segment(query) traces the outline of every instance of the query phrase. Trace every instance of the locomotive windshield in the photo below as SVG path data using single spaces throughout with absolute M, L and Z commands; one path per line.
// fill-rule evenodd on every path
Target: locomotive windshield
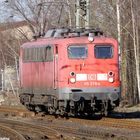
M 72 45 L 68 47 L 68 57 L 71 58 L 76 59 L 87 58 L 87 47 L 83 45 Z
M 113 50 L 112 46 L 108 45 L 96 45 L 94 49 L 95 57 L 99 59 L 108 59 L 113 57 Z

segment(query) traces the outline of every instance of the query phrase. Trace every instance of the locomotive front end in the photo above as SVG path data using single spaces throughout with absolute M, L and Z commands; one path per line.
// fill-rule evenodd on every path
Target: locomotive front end
M 66 57 L 64 60 L 63 65 L 61 68 L 61 72 L 62 81 L 66 81 L 61 83 L 61 87 L 59 90 L 59 98 L 63 100 L 67 100 L 69 103 L 69 108 L 72 108 L 71 112 L 77 112 L 77 114 L 83 112 L 87 114 L 92 114 L 96 112 L 101 112 L 102 114 L 106 114 L 110 111 L 115 107 L 119 105 L 120 93 L 119 69 L 118 58 L 118 50 L 117 41 L 113 39 L 109 38 L 103 38 L 95 38 L 94 41 L 86 41 L 89 39 L 85 38 L 81 38 L 80 37 L 79 42 L 71 39 L 71 40 L 70 44 L 68 44 L 66 49 L 67 53 Z

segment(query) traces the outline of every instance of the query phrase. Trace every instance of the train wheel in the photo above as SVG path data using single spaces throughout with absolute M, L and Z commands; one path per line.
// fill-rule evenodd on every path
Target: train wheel
M 109 105 L 108 101 L 104 100 L 106 101 L 102 101 L 102 112 L 101 110 L 102 115 L 108 116 L 108 105 L 109 107 L 108 103 Z
M 28 110 L 36 112 L 35 111 L 35 106 L 30 104 L 27 104 L 25 105 Z

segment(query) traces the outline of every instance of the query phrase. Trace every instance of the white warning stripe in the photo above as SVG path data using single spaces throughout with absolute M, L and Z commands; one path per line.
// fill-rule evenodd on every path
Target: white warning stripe
M 76 81 L 87 81 L 87 74 L 76 74 Z
M 97 81 L 95 80 L 100 81 L 108 81 L 108 74 L 106 73 L 100 73 L 98 74 L 76 74 L 76 81 Z
M 108 78 L 107 74 L 103 73 L 105 74 L 97 74 L 97 80 L 100 81 L 107 81 L 108 79 Z

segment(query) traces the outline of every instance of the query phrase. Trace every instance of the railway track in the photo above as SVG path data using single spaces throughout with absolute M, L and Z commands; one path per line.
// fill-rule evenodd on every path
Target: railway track
M 68 121 L 77 122 L 81 124 L 89 125 L 90 126 L 94 125 L 98 125 L 110 127 L 121 128 L 132 129 L 136 130 L 140 130 L 140 121 L 136 121 L 125 119 L 120 119 L 103 117 L 103 118 L 95 120 L 91 119 L 93 120 L 80 119 L 76 118 L 69 118 Z M 24 108 L 6 107 L 0 107 L 0 112 L 3 112 L 5 116 L 8 115 L 14 116 L 29 117 L 34 117 L 42 119 L 43 114 L 36 115 L 35 113 L 29 111 Z M 45 116 L 47 117 L 43 117 L 43 119 L 49 119 L 47 118 L 51 119 L 53 119 L 56 117 L 49 115 Z
M 28 123 L 24 121 L 18 121 L 6 119 L 0 119 L 0 124 L 5 127 L 15 131 L 16 132 L 15 136 L 18 136 L 16 135 L 19 134 L 24 138 L 23 140 L 44 140 L 48 139 L 55 140 L 59 139 L 61 136 L 57 131 L 46 126 L 47 127 L 39 125 L 30 123 L 28 121 Z M 18 140 L 22 140 L 23 139 L 16 139 Z M 13 140 L 15 140 L 14 138 Z
M 2 124 L 10 127 L 10 126 L 5 124 L 9 121 L 13 121 L 12 127 L 14 125 L 15 125 L 14 129 L 16 128 L 21 129 L 21 124 L 25 124 L 24 128 L 29 131 L 30 129 L 35 130 L 30 134 L 37 133 L 38 131 L 38 136 L 42 137 L 43 138 L 47 137 L 51 138 L 51 137 L 52 135 L 56 133 L 55 138 L 51 139 L 58 139 L 59 135 L 59 139 L 64 136 L 68 136 L 67 139 L 72 136 L 74 137 L 72 138 L 83 139 L 92 139 L 96 137 L 97 139 L 118 140 L 128 140 L 132 139 L 135 140 L 139 140 L 140 138 L 139 131 L 140 133 L 140 121 L 135 121 L 124 119 L 104 118 L 97 120 L 90 120 L 74 118 L 64 119 L 61 118 L 55 119 L 55 117 L 50 115 L 46 115 L 43 118 L 41 114 L 37 115 L 25 109 L 15 108 L 0 107 L 0 112 L 3 112 L 3 116 L 21 116 L 26 119 L 21 119 L 17 122 L 14 120 L 5 120 L 5 123 Z M 125 131 L 124 133 L 120 132 L 114 131 L 114 129 L 121 130 Z M 27 122 L 26 118 L 30 118 Z M 41 132 L 43 133 L 39 134 L 40 130 L 42 130 Z M 50 131 L 49 133 L 51 127 L 52 134 Z M 49 131 L 48 129 L 49 126 Z M 102 129 L 100 128 L 103 127 Z M 130 133 L 128 134 L 129 131 Z
M 105 118 L 103 118 L 99 120 L 84 120 L 83 122 L 83 119 L 79 119 L 75 118 L 77 119 L 73 118 L 70 118 L 70 121 L 75 122 L 79 122 L 79 123 L 91 126 L 96 125 L 101 126 L 112 127 L 119 128 L 123 128 L 132 130 L 136 130 L 140 131 L 140 121 L 136 121 L 125 119 L 118 119 L 103 117 Z
M 7 140 L 5 139 L 9 140 L 7 139 L 12 140 L 26 140 L 21 134 L 13 129 L 9 128 L 11 127 L 2 126 L 4 125 L 0 123 L 0 136 L 1 138 L 0 139 L 4 139 Z

